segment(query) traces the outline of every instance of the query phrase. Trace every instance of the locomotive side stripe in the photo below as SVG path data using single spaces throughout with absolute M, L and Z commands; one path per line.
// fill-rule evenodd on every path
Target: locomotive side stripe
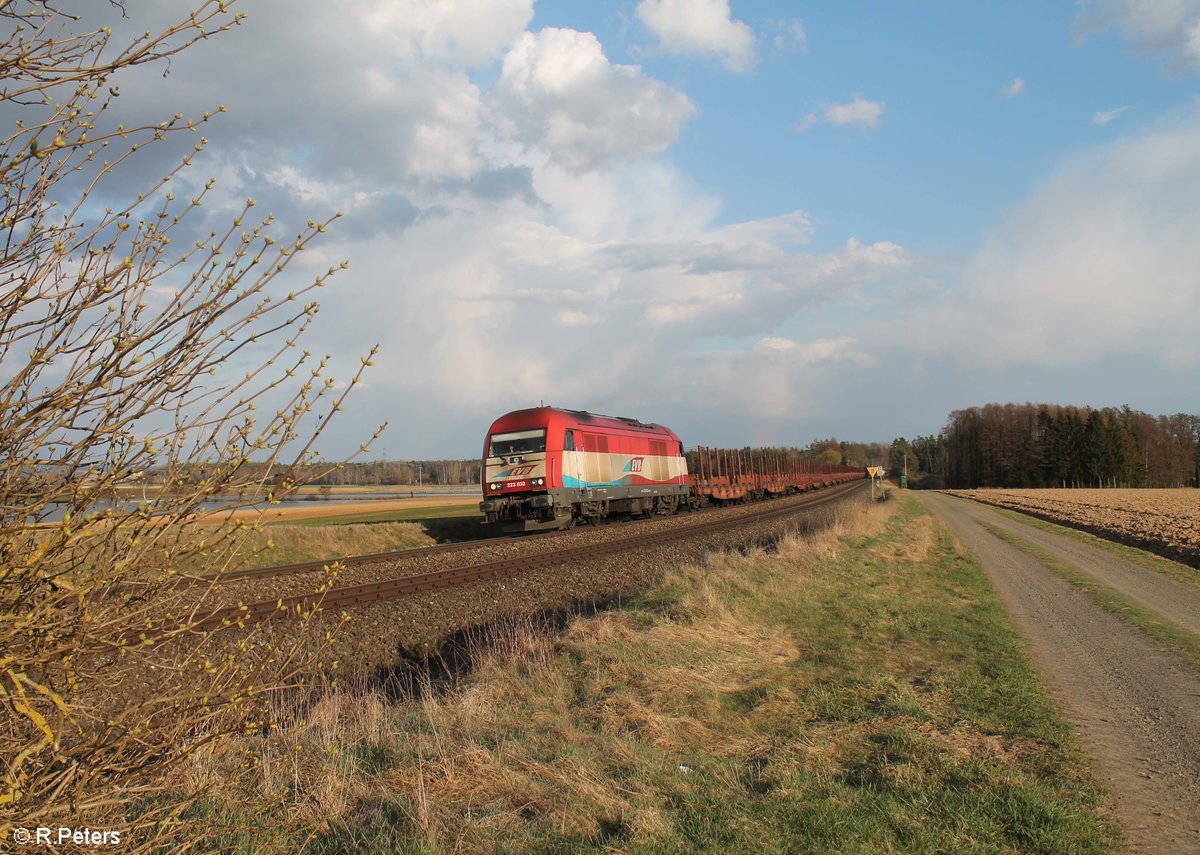
M 662 481 L 649 479 L 635 475 L 628 475 L 616 480 L 603 482 L 591 481 L 583 481 L 571 476 L 565 476 L 563 480 L 563 487 L 570 489 L 623 486 L 659 486 L 681 484 L 685 482 L 675 479 Z
M 562 453 L 563 465 L 563 488 L 578 488 L 629 485 L 665 485 L 686 483 L 686 462 L 682 457 L 640 454 L 568 451 Z

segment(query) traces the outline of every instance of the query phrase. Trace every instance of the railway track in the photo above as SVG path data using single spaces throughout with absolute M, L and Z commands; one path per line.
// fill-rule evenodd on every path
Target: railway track
M 590 543 L 417 574 L 331 589 L 321 593 L 308 593 L 219 608 L 193 626 L 195 631 L 209 631 L 229 626 L 241 627 L 290 616 L 317 608 L 324 610 L 345 609 L 430 591 L 512 576 L 525 572 L 571 562 L 595 559 L 652 547 L 813 509 L 836 501 L 862 488 L 865 482 L 857 481 L 813 493 L 806 499 L 779 507 L 766 507 L 756 513 L 735 516 L 709 515 L 697 522 L 663 531 L 643 533 L 601 543 Z M 426 556 L 438 552 L 460 551 L 487 542 L 478 541 L 468 544 L 455 544 L 345 559 L 343 565 L 362 565 L 416 555 Z M 223 575 L 222 580 L 277 576 L 320 570 L 331 562 L 319 561 Z
M 176 584 L 176 588 L 187 588 L 202 585 L 221 584 L 321 572 L 335 562 L 346 569 L 387 562 L 474 550 L 496 545 L 520 542 L 511 535 L 498 536 L 461 542 L 336 558 L 329 558 L 292 564 L 246 569 L 215 574 L 183 578 Z M 546 542 L 558 537 L 570 535 L 573 530 L 543 532 L 536 535 L 537 542 Z M 696 511 L 691 511 L 692 515 L 720 514 L 724 509 L 719 507 L 711 507 Z M 129 588 L 137 587 L 137 583 L 132 583 Z M 605 521 L 604 525 L 613 524 Z

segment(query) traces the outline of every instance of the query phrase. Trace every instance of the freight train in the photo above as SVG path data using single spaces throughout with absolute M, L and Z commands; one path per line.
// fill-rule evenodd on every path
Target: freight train
M 580 522 L 594 523 L 607 517 L 671 515 L 680 510 L 793 493 L 866 477 L 864 469 L 810 462 L 796 463 L 765 454 L 699 448 L 692 454 L 692 472 L 680 438 L 666 426 L 548 406 L 510 412 L 493 422 L 485 440 L 481 473 L 484 499 L 479 506 L 489 523 L 498 523 L 509 533 L 569 528 Z

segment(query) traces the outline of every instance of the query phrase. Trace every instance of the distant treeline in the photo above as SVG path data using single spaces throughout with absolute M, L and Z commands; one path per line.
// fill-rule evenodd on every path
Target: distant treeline
M 349 485 L 360 486 L 478 484 L 480 480 L 480 459 L 465 460 L 383 461 L 349 462 L 338 465 L 325 463 L 296 467 L 273 466 L 251 462 L 245 465 L 244 474 L 276 481 L 318 485 Z M 202 481 L 207 470 L 202 463 L 191 468 L 191 480 Z M 146 475 L 146 483 L 157 483 L 161 473 L 153 470 Z
M 769 461 L 785 470 L 804 463 L 816 463 L 840 466 L 863 467 L 883 463 L 889 448 L 883 443 L 866 443 L 839 441 L 835 438 L 816 439 L 804 448 L 790 446 L 780 447 L 754 447 L 746 446 L 739 449 L 725 449 L 743 454 L 747 460 Z M 687 451 L 689 471 L 695 471 L 696 453 L 694 449 Z
M 917 485 L 961 487 L 1200 487 L 1200 416 L 1185 414 L 1154 416 L 1125 407 L 1096 409 L 1044 404 L 993 404 L 954 411 L 938 437 L 921 438 L 911 443 L 901 438 L 892 444 L 892 471 L 908 456 L 909 470 L 917 476 Z
M 345 464 L 313 483 L 335 485 L 390 485 L 445 484 L 480 484 L 480 460 L 475 458 L 467 460 L 383 461 L 372 461 Z
M 477 457 L 468 460 L 379 461 L 347 462 L 330 469 L 333 464 L 315 464 L 299 467 L 270 466 L 264 463 L 247 462 L 242 474 L 280 483 L 343 486 L 390 486 L 480 484 L 480 461 Z M 803 448 L 755 448 L 754 452 L 790 459 L 812 460 L 836 465 L 867 466 L 884 461 L 888 447 L 880 443 L 852 443 L 829 438 L 815 440 Z M 196 464 L 189 469 L 188 479 L 197 483 L 204 480 L 207 471 L 204 464 Z M 162 470 L 152 470 L 137 477 L 138 482 L 161 483 Z

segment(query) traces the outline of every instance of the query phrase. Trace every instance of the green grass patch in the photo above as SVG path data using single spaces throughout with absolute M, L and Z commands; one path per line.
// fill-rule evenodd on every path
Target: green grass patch
M 494 526 L 486 525 L 484 516 L 480 514 L 476 505 L 459 507 L 413 508 L 316 517 L 309 519 L 268 523 L 266 527 L 274 530 L 281 527 L 296 528 L 318 528 L 333 531 L 341 527 L 383 525 L 405 523 L 417 526 L 426 534 L 431 542 L 444 543 L 465 541 L 497 536 L 500 531 Z
M 1041 547 L 1000 528 L 981 522 L 984 528 L 995 536 L 1027 553 L 1076 588 L 1084 592 L 1103 608 L 1125 620 L 1194 665 L 1200 666 L 1200 637 L 1170 621 L 1109 586 L 1099 582 L 1082 570 L 1060 560 Z
M 244 557 L 237 566 L 244 568 L 256 568 L 418 548 L 438 543 L 455 542 L 495 536 L 497 532 L 486 526 L 477 512 L 467 508 L 463 514 L 454 508 L 436 510 L 433 516 L 427 508 L 347 517 L 333 517 L 291 522 L 272 523 L 245 534 Z
M 294 852 L 839 852 L 1112 852 L 1122 843 L 1073 735 L 1040 686 L 1024 647 L 977 562 L 913 499 L 841 510 L 840 528 L 807 540 L 786 539 L 774 553 L 713 554 L 701 566 L 682 568 L 624 608 L 576 618 L 564 631 L 532 619 L 501 627 L 474 654 L 472 671 L 453 692 L 403 701 L 363 691 L 330 694 L 255 744 L 280 760 L 260 777 L 228 792 L 223 808 L 290 831 Z
M 1178 562 L 1158 556 L 1145 550 L 1100 537 L 1073 527 L 1055 524 L 1037 517 L 1006 508 L 980 503 L 1013 520 L 1056 534 L 1067 536 L 1079 542 L 1115 555 L 1142 567 L 1192 585 L 1200 586 L 1200 572 Z

